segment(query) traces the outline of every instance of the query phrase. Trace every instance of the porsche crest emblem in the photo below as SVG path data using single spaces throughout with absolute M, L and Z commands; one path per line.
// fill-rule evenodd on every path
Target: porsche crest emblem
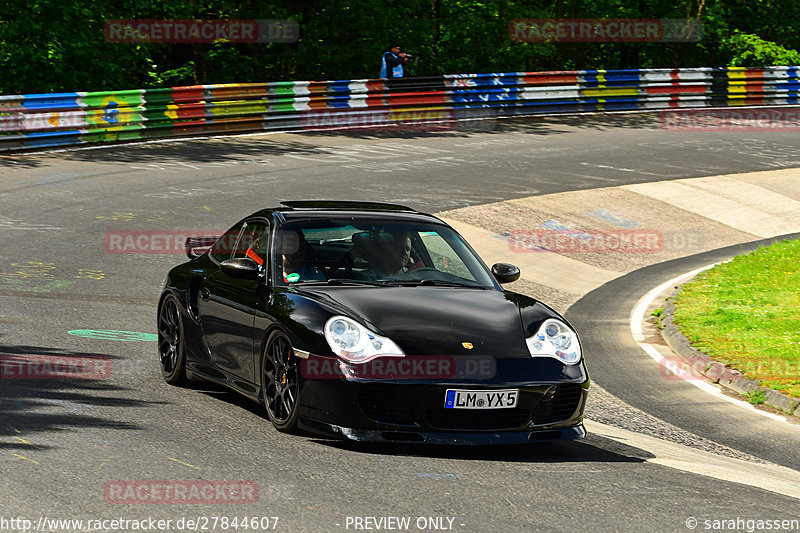
M 473 344 L 469 342 L 462 342 L 462 346 L 466 349 L 470 350 L 473 349 Z

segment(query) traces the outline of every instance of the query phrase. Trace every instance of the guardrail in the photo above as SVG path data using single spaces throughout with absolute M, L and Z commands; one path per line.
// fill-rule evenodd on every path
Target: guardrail
M 473 74 L 455 74 L 432 77 L 325 81 L 299 81 L 250 84 L 228 84 L 114 91 L 0 96 L 0 152 L 55 146 L 262 130 L 341 129 L 360 127 L 390 127 L 416 117 L 449 121 L 479 117 L 486 113 L 502 116 L 571 112 L 741 106 L 748 105 L 795 105 L 800 103 L 800 67 L 599 70 Z

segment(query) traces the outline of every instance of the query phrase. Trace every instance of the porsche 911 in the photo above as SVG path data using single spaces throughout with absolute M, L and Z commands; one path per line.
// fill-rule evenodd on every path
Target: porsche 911
M 400 205 L 361 202 L 293 201 L 246 216 L 221 236 L 188 237 L 185 249 L 190 260 L 169 270 L 157 313 L 159 363 L 165 381 L 176 386 L 201 379 L 218 383 L 264 405 L 268 419 L 281 432 L 303 431 L 353 441 L 408 442 L 447 444 L 506 444 L 584 438 L 583 411 L 590 383 L 578 334 L 563 317 L 538 299 L 502 288 L 520 277 L 517 266 L 497 262 L 490 269 L 455 230 L 438 218 Z

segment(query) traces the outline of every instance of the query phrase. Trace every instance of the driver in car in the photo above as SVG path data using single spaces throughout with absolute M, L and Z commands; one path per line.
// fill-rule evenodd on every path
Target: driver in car
M 420 263 L 411 265 L 411 236 L 407 233 L 403 232 L 387 233 L 388 238 L 382 241 L 381 248 L 382 253 L 381 260 L 377 266 L 377 273 L 383 277 L 397 276 L 423 265 Z

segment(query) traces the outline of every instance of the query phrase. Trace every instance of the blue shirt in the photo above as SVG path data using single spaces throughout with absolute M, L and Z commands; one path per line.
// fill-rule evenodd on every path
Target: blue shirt
M 382 59 L 380 78 L 404 77 L 403 68 L 403 62 L 400 57 L 391 52 L 385 52 Z M 393 66 L 389 72 L 387 61 L 387 56 L 391 56 L 389 63 L 394 63 L 399 62 Z

